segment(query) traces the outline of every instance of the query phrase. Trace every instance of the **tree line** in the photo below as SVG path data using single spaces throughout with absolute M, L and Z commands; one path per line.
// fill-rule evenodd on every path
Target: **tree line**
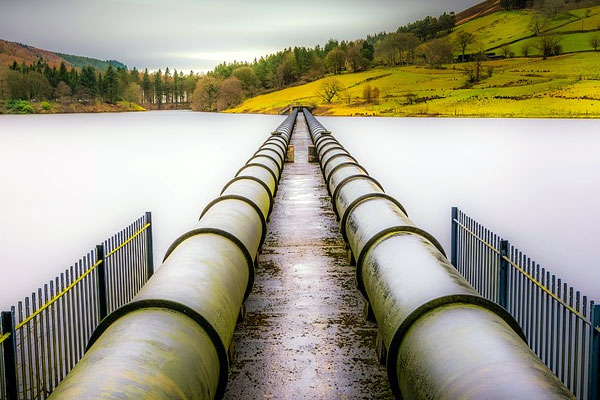
M 68 67 L 63 61 L 58 68 L 50 65 L 41 58 L 35 63 L 28 64 L 14 62 L 10 67 L 0 69 L 0 99 L 31 100 L 35 101 L 54 100 L 65 104 L 76 102 L 87 104 L 95 102 L 103 102 L 114 104 L 119 101 L 126 101 L 144 104 L 157 104 L 160 108 L 161 104 L 188 104 L 196 85 L 199 76 L 192 71 L 188 74 L 175 70 L 171 73 L 168 67 L 163 74 L 161 70 L 151 73 L 146 69 L 142 73 L 135 68 L 129 70 L 125 67 L 114 68 L 111 64 L 106 70 L 100 70 L 88 65 L 82 68 Z

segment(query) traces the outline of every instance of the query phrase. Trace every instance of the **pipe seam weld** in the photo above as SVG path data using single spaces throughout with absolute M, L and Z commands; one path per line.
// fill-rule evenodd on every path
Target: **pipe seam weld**
M 343 215 L 341 216 L 340 221 L 341 232 L 344 239 L 346 242 L 348 240 L 347 236 L 346 225 L 347 220 L 349 216 L 353 209 L 361 203 L 368 200 L 378 198 L 382 198 L 388 200 L 394 204 L 408 217 L 407 213 L 404 208 L 402 204 L 396 199 L 388 194 L 384 193 L 373 192 L 362 195 L 353 200 L 347 207 Z M 333 202 L 333 207 L 335 212 L 340 216 L 334 199 Z
M 345 167 L 355 167 L 361 170 L 365 176 L 370 176 L 365 168 L 360 165 L 359 163 L 350 161 L 349 162 L 345 162 L 337 165 L 337 166 L 333 168 L 329 174 L 325 179 L 326 187 L 330 190 L 330 186 L 331 180 L 334 174 L 341 169 Z
M 205 207 L 199 218 L 200 221 L 202 218 L 211 207 L 220 202 L 227 200 L 239 200 L 244 202 L 251 206 L 255 210 L 261 221 L 262 230 L 259 248 L 261 247 L 264 242 L 266 235 L 266 220 L 264 215 L 257 204 L 250 199 L 246 197 L 239 195 L 232 194 L 230 195 L 224 195 L 217 198 L 213 200 Z
M 264 188 L 268 195 L 270 204 L 269 209 L 269 216 L 272 211 L 274 200 L 273 195 L 267 184 L 263 181 L 256 177 L 247 175 L 240 175 L 242 176 L 237 176 L 228 182 L 224 187 L 220 193 L 221 197 L 230 186 L 236 182 L 244 180 L 249 180 L 260 184 Z
M 374 178 L 369 175 L 365 174 L 356 174 L 343 178 L 338 184 L 331 195 L 332 199 L 335 199 L 343 188 L 344 185 L 353 180 L 360 179 L 369 180 L 375 184 L 384 192 L 382 185 Z M 332 175 L 334 174 L 330 174 L 330 176 Z

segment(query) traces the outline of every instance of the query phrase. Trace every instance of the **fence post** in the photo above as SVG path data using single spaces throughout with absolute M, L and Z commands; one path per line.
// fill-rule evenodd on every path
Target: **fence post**
M 458 223 L 455 221 L 458 221 L 458 207 L 452 207 L 451 212 L 451 262 L 454 267 L 458 269 L 457 260 L 457 251 L 458 229 Z
M 104 250 L 104 246 L 101 244 L 96 246 L 97 262 L 102 261 L 97 268 L 97 290 L 98 294 L 99 316 L 99 320 L 101 321 L 107 316 L 108 312 L 107 290 L 106 285 L 106 262 Z
M 17 363 L 16 352 L 16 337 L 14 329 L 14 308 L 10 311 L 3 311 L 1 314 L 1 333 L 10 333 L 10 335 L 2 344 L 4 367 L 4 371 L 6 386 L 6 390 L 7 400 L 17 400 L 18 396 L 16 367 Z
M 507 301 L 508 293 L 508 268 L 509 264 L 504 257 L 508 257 L 510 244 L 508 240 L 500 240 L 500 253 L 499 278 L 498 301 L 499 305 L 500 305 L 506 309 L 508 309 Z
M 600 382 L 600 332 L 597 330 L 600 326 L 600 304 L 596 304 L 592 306 L 591 313 L 592 330 L 591 341 L 591 349 L 589 372 L 589 400 L 600 400 L 600 392 L 599 388 Z
M 153 228 L 152 223 L 151 212 L 146 212 L 145 215 L 146 223 L 151 225 L 147 228 L 146 237 L 146 248 L 147 252 L 146 256 L 147 270 L 147 279 L 149 280 L 151 276 L 152 276 L 154 272 L 153 249 L 153 243 L 152 230 Z

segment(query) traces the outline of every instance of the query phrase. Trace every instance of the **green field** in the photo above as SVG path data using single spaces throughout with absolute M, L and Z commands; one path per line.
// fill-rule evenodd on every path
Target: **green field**
M 497 55 L 503 52 L 498 48 L 506 45 L 518 56 L 522 54 L 521 50 L 526 43 L 530 48 L 530 55 L 536 55 L 540 53 L 535 48 L 536 38 L 532 37 L 533 33 L 529 28 L 529 24 L 534 14 L 531 10 L 520 10 L 516 11 L 500 11 L 471 21 L 459 26 L 447 37 L 454 42 L 459 32 L 466 31 L 471 33 L 476 37 L 476 42 L 468 47 L 467 53 L 476 51 L 476 47 L 480 46 L 487 50 L 492 49 Z M 580 9 L 558 14 L 552 19 L 544 32 L 557 34 L 561 36 L 561 44 L 564 52 L 575 52 L 592 50 L 589 39 L 600 32 L 600 6 L 589 8 L 591 14 L 585 18 L 586 9 Z M 459 54 L 460 50 L 456 48 L 455 55 Z
M 586 19 L 585 14 L 587 9 L 580 9 L 571 11 L 570 13 L 578 18 L 570 23 L 551 30 L 554 32 L 562 32 L 585 31 L 596 30 L 600 29 L 600 6 L 590 8 L 591 14 Z M 581 20 L 583 16 L 583 21 Z
M 338 80 L 344 90 L 332 103 L 326 103 L 318 94 L 322 84 L 321 80 L 248 99 L 230 112 L 260 113 L 277 113 L 290 104 L 297 103 L 315 105 L 317 114 L 336 115 L 505 117 L 600 117 L 600 52 L 594 52 L 589 39 L 600 34 L 600 6 L 590 8 L 589 16 L 585 18 L 586 8 L 557 14 L 549 23 L 545 32 L 559 34 L 563 55 L 543 60 L 536 46 L 539 40 L 528 27 L 534 14 L 532 10 L 501 11 L 490 14 L 458 26 L 448 37 L 453 42 L 460 31 L 471 32 L 476 38 L 476 42 L 467 48 L 467 54 L 480 48 L 502 55 L 504 44 L 517 57 L 483 62 L 480 82 L 470 84 L 464 70 L 472 64 L 451 64 L 437 70 L 421 66 L 412 66 L 389 68 L 380 67 L 365 72 L 326 77 Z M 366 102 L 362 96 L 366 85 L 379 88 L 380 96 L 376 101 Z M 529 57 L 521 57 L 524 44 L 529 47 Z
M 564 53 L 580 52 L 594 50 L 590 44 L 590 40 L 592 37 L 600 35 L 600 32 L 596 31 L 590 31 L 592 32 L 587 32 L 567 34 L 559 35 L 560 39 L 559 42 Z M 523 46 L 529 46 L 529 55 L 541 55 L 541 52 L 536 48 L 537 38 L 527 38 L 507 47 L 517 55 L 521 55 Z
M 484 62 L 483 69 L 484 78 L 477 84 L 469 86 L 461 64 L 449 65 L 442 69 L 432 69 L 414 66 L 390 68 L 377 68 L 366 72 L 340 75 L 332 78 L 339 80 L 345 91 L 329 105 L 317 95 L 323 80 L 251 98 L 228 112 L 249 113 L 277 113 L 291 103 L 311 104 L 316 106 L 316 113 L 326 115 L 431 116 L 496 117 L 600 117 L 600 53 L 589 52 L 555 57 L 544 60 L 540 58 L 516 58 Z M 361 96 L 366 85 L 380 89 L 380 98 L 377 102 L 366 103 Z M 488 68 L 492 69 L 492 76 L 488 77 Z
M 454 41 L 459 32 L 465 31 L 474 35 L 478 44 L 471 46 L 470 50 L 473 51 L 476 45 L 482 45 L 484 49 L 491 49 L 529 37 L 533 34 L 529 28 L 529 24 L 534 14 L 531 10 L 519 10 L 517 11 L 501 11 L 481 17 L 456 27 L 455 30 L 447 37 L 452 41 Z M 570 12 L 558 14 L 550 22 L 547 30 L 562 29 L 561 26 L 568 26 L 574 23 L 581 23 L 579 17 Z M 583 13 L 585 10 L 577 10 Z M 460 53 L 457 49 L 455 54 Z M 580 28 L 568 30 L 579 30 Z

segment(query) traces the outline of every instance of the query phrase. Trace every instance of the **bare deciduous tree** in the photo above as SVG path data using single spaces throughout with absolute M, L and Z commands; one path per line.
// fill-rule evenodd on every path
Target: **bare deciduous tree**
M 372 99 L 372 90 L 371 86 L 367 84 L 367 85 L 364 86 L 363 91 L 363 98 L 365 102 L 370 103 L 371 103 Z
M 487 58 L 482 46 L 474 57 L 474 61 L 466 65 L 463 69 L 464 74 L 467 75 L 469 82 L 472 83 L 479 82 L 482 77 L 482 71 L 483 63 Z M 492 72 L 493 75 L 493 69 Z
M 415 34 L 402 32 L 400 33 L 393 33 L 387 34 L 377 46 L 375 50 L 376 56 L 385 61 L 387 65 L 393 66 L 397 65 L 401 65 L 405 63 L 414 63 L 414 59 L 415 49 L 419 46 L 420 42 L 419 38 Z
M 464 63 L 465 59 L 465 55 L 467 47 L 475 41 L 475 36 L 469 32 L 464 31 L 460 31 L 457 35 L 455 42 L 455 47 L 456 45 L 459 50 L 461 50 L 462 56 L 462 60 Z
M 418 97 L 419 96 L 415 93 L 409 92 L 410 93 L 406 93 L 404 96 L 406 99 L 407 104 L 411 104 L 411 105 L 415 103 Z
M 562 51 L 562 47 L 560 44 L 560 36 L 553 34 L 547 34 L 539 37 L 536 44 L 536 47 L 540 52 L 544 58 L 559 55 Z
M 600 46 L 600 35 L 598 34 L 596 34 L 589 39 L 589 43 L 594 50 L 595 51 L 597 51 Z
M 418 50 L 425 63 L 434 68 L 440 68 L 445 63 L 451 63 L 453 60 L 452 44 L 445 38 L 438 39 L 434 39 L 421 45 Z
M 380 95 L 380 91 L 378 87 L 373 87 L 372 92 L 372 97 L 373 101 L 378 102 Z
M 565 1 L 563 0 L 545 0 L 542 9 L 545 15 L 549 16 L 547 17 L 552 17 L 556 16 L 559 12 L 563 11 L 565 7 Z
M 57 86 L 55 90 L 55 94 L 62 104 L 64 105 L 70 101 L 70 97 L 72 92 L 70 86 L 63 81 L 60 81 Z
M 339 96 L 339 93 L 343 91 L 344 89 L 342 85 L 338 80 L 330 78 L 331 79 L 326 79 L 322 82 L 319 90 L 316 94 L 320 97 L 327 103 L 331 103 L 334 97 Z
M 534 36 L 539 36 L 549 25 L 549 20 L 544 16 L 539 14 L 535 14 L 531 19 L 529 24 L 528 26 L 529 30 L 533 33 Z

